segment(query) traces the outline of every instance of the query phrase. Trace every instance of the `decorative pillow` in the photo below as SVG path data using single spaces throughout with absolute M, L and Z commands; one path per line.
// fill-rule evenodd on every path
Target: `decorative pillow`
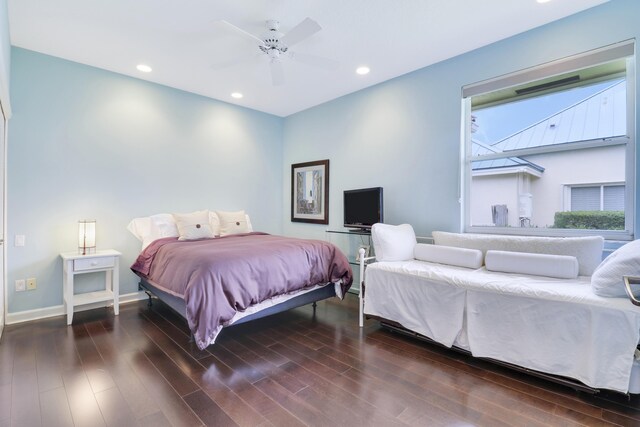
M 577 259 L 573 256 L 555 255 L 531 253 L 500 251 L 488 250 L 485 257 L 485 263 L 487 270 L 500 272 L 533 275 L 551 277 L 565 279 L 575 278 L 578 276 L 579 266 Z
M 209 220 L 209 213 L 207 209 L 203 211 L 199 211 L 187 214 L 173 214 L 173 217 L 176 223 L 179 234 L 178 240 L 191 240 L 207 238 L 213 238 L 214 236 Z
M 525 236 L 489 235 L 466 233 L 455 233 L 436 231 L 432 233 L 436 245 L 460 247 L 480 250 L 484 252 L 492 250 L 573 256 L 579 261 L 579 275 L 588 276 L 592 275 L 596 268 L 601 263 L 604 240 L 601 236 L 575 237 L 547 237 Z
M 209 211 L 209 218 L 212 229 L 215 236 L 220 236 L 220 221 L 215 211 Z M 247 232 L 252 232 L 253 230 L 249 215 L 245 213 L 245 217 L 247 225 Z
M 479 250 L 453 247 L 419 243 L 414 247 L 414 257 L 419 260 L 462 267 L 475 269 L 480 268 L 483 264 L 483 253 Z
M 216 211 L 220 226 L 220 236 L 224 236 L 228 235 L 246 233 L 250 232 L 247 217 L 244 210 L 232 212 Z
M 415 233 L 411 225 L 405 224 L 396 226 L 381 223 L 377 223 L 373 225 L 371 230 L 376 259 L 378 261 L 404 261 L 414 259 L 414 248 L 417 244 Z
M 619 248 L 602 261 L 593 274 L 591 280 L 592 288 L 595 294 L 604 297 L 627 297 L 623 280 L 623 276 L 632 276 L 636 277 L 640 276 L 640 240 L 635 240 Z

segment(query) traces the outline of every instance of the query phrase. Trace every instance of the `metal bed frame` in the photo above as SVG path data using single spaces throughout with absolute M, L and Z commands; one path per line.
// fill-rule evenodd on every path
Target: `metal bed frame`
M 630 285 L 636 285 L 640 284 L 640 277 L 623 276 L 623 279 L 627 295 L 632 303 L 637 306 L 640 306 L 640 300 L 634 295 Z
M 327 285 L 312 291 L 300 295 L 247 316 L 228 326 L 229 327 L 240 324 L 275 314 L 312 303 L 315 311 L 317 301 L 319 301 L 336 296 L 333 282 Z M 152 306 L 152 296 L 156 297 L 167 305 L 182 317 L 186 319 L 186 305 L 184 299 L 170 294 L 158 288 L 141 277 L 138 288 L 144 292 L 149 296 L 148 305 Z

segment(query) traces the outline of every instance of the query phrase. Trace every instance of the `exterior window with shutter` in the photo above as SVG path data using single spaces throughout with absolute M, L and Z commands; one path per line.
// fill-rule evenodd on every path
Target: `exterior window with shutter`
M 592 186 L 572 186 L 570 189 L 570 211 L 624 211 L 624 205 L 625 185 L 594 185 Z

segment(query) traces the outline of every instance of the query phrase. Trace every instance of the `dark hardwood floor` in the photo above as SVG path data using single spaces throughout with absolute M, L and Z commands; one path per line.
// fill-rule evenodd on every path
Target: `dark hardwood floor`
M 240 426 L 362 426 L 519 425 L 538 426 L 561 425 L 617 425 L 640 426 L 640 400 L 613 393 L 598 397 L 576 391 L 383 330 L 371 319 L 363 330 L 357 327 L 357 298 L 351 294 L 342 303 L 335 299 L 319 303 L 314 316 L 311 305 L 224 330 L 216 344 L 201 352 L 190 342 L 187 323 L 158 301 L 149 309 L 144 301 L 123 305 L 117 318 L 108 308 L 76 313 L 72 327 L 61 317 L 6 327 L 0 345 L 0 426 L 190 426 L 195 425 Z

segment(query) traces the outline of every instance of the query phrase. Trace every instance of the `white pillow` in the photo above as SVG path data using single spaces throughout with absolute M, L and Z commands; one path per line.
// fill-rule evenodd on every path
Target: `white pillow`
M 576 257 L 572 256 L 517 252 L 487 250 L 485 258 L 485 263 L 487 270 L 500 272 L 544 276 L 564 279 L 577 278 L 579 271 L 579 265 Z
M 150 216 L 150 220 L 151 225 L 150 230 L 150 237 L 154 240 L 161 238 L 170 237 L 178 237 L 179 233 L 174 216 L 171 214 L 158 214 Z
M 220 225 L 220 236 L 224 236 L 228 235 L 246 233 L 250 232 L 248 225 L 247 216 L 243 210 L 233 212 L 215 211 Z
M 377 262 L 378 261 L 404 261 L 414 259 L 414 248 L 417 243 L 415 233 L 411 225 L 405 224 L 395 226 L 381 223 L 377 223 L 372 226 L 371 233 Z
M 475 269 L 480 268 L 483 264 L 483 253 L 479 250 L 435 245 L 429 244 L 417 243 L 414 249 L 414 257 L 419 260 L 462 267 Z
M 602 261 L 593 274 L 591 280 L 592 289 L 596 295 L 607 297 L 627 297 L 623 280 L 623 276 L 632 276 L 636 277 L 640 276 L 640 240 L 635 240 L 619 248 Z
M 138 240 L 143 241 L 145 237 L 149 235 L 150 231 L 150 217 L 143 217 L 141 218 L 133 218 L 127 226 L 127 230 L 131 232 Z
M 466 233 L 454 233 L 436 231 L 432 233 L 435 245 L 462 247 L 473 249 L 478 249 L 484 252 L 492 250 L 573 256 L 579 261 L 579 275 L 591 276 L 602 260 L 603 238 L 599 236 L 575 237 L 548 237 L 526 236 L 489 235 Z
M 160 238 L 169 237 L 178 237 L 179 235 L 175 222 L 171 214 L 157 214 L 149 217 L 135 218 L 128 224 L 127 229 L 137 238 L 142 242 L 142 251 L 152 242 Z
M 172 214 L 166 214 L 157 214 L 147 217 L 136 218 L 130 221 L 127 228 L 136 238 L 142 242 L 142 251 L 150 244 L 157 239 L 169 237 L 179 237 L 180 234 L 177 227 L 176 222 Z M 215 212 L 209 210 L 209 222 L 214 236 L 220 236 L 220 222 Z M 248 232 L 252 232 L 253 230 L 249 215 L 246 215 L 246 221 Z
M 173 215 L 179 234 L 178 240 L 191 240 L 207 238 L 213 238 L 214 236 L 209 220 L 209 213 L 207 209 L 203 211 L 198 211 L 187 214 L 173 214 Z
M 220 236 L 220 221 L 215 211 L 209 211 L 209 218 L 211 226 L 215 236 Z M 252 232 L 253 230 L 249 215 L 245 213 L 245 217 L 247 225 L 247 232 Z

